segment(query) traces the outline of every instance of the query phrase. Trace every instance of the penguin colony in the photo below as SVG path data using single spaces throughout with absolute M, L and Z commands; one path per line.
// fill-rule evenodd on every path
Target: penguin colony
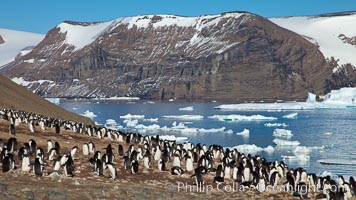
M 229 183 L 233 182 L 244 187 L 255 188 L 259 191 L 265 191 L 267 186 L 283 186 L 288 191 L 301 198 L 310 197 L 308 190 L 304 191 L 297 190 L 303 186 L 307 188 L 317 187 L 321 192 L 315 195 L 315 199 L 346 199 L 356 195 L 356 183 L 352 175 L 347 182 L 341 175 L 334 181 L 330 176 L 318 177 L 314 174 L 307 173 L 305 169 L 301 168 L 291 169 L 282 161 L 269 162 L 265 159 L 257 155 L 253 156 L 245 154 L 236 150 L 225 149 L 217 144 L 209 146 L 187 142 L 183 144 L 178 144 L 174 141 L 162 140 L 157 136 L 145 136 L 135 133 L 128 133 L 74 122 L 51 118 L 31 113 L 6 109 L 0 109 L 0 119 L 10 121 L 9 131 L 10 137 L 6 142 L 0 138 L 0 162 L 2 166 L 2 172 L 7 172 L 19 168 L 24 173 L 32 173 L 38 177 L 44 176 L 43 168 L 51 168 L 50 176 L 62 176 L 71 177 L 75 176 L 75 164 L 76 156 L 81 153 L 89 158 L 88 163 L 91 167 L 93 175 L 104 176 L 104 171 L 113 180 L 120 178 L 120 172 L 116 167 L 117 163 L 123 162 L 124 169 L 133 175 L 138 174 L 141 170 L 155 168 L 161 171 L 170 172 L 172 176 L 177 176 L 188 174 L 195 179 L 195 184 L 200 185 L 208 183 Z M 113 147 L 110 143 L 103 150 L 97 149 L 93 142 L 84 143 L 81 149 L 77 146 L 72 147 L 69 152 L 62 153 L 60 143 L 48 140 L 46 149 L 37 145 L 36 141 L 32 139 L 20 146 L 16 138 L 16 127 L 21 124 L 27 124 L 30 133 L 35 133 L 38 128 L 42 131 L 53 128 L 56 134 L 60 134 L 61 130 L 66 130 L 78 134 L 119 142 L 119 146 Z M 333 190 L 331 186 L 338 186 L 338 191 Z M 124 149 L 125 143 L 128 148 Z M 54 164 L 49 166 L 50 161 Z

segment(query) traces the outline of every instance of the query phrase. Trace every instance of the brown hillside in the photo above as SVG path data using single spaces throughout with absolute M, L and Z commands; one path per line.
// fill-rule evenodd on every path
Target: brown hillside
M 71 120 L 83 122 L 89 124 L 94 123 L 89 119 L 87 118 L 68 111 L 60 107 L 53 104 L 29 91 L 25 88 L 18 85 L 7 78 L 0 75 L 0 108 L 10 108 L 18 110 L 23 110 L 28 112 L 32 112 L 43 115 L 58 118 L 67 120 Z

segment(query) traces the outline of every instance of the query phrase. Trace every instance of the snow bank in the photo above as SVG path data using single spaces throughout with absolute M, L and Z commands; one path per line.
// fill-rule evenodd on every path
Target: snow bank
M 179 108 L 179 111 L 193 111 L 194 110 L 193 106 L 189 106 L 187 107 Z
M 128 115 L 120 116 L 121 119 L 144 119 L 145 117 L 145 115 L 138 115 L 126 114 Z
M 88 110 L 87 110 L 82 114 L 81 115 L 89 118 L 92 119 L 95 117 L 97 117 L 97 115 L 96 115 L 92 112 Z
M 21 50 L 22 55 L 25 55 L 31 51 L 32 51 L 32 47 L 36 46 L 44 37 L 46 35 L 19 31 L 12 30 L 0 28 L 0 34 L 6 43 L 0 44 L 0 67 L 6 64 L 15 60 L 15 58 L 20 52 Z M 26 50 L 22 49 L 26 48 Z
M 168 119 L 183 120 L 200 120 L 204 119 L 204 116 L 200 115 L 167 115 L 162 117 Z
M 297 118 L 298 114 L 299 113 L 289 113 L 291 114 L 284 115 L 283 118 L 289 119 L 293 119 Z
M 207 118 L 216 119 L 220 121 L 256 121 L 262 121 L 277 120 L 277 118 L 273 117 L 268 117 L 261 115 L 253 115 L 249 116 L 243 115 L 238 115 L 232 114 L 234 115 L 216 115 L 210 116 Z
M 264 126 L 267 127 L 287 127 L 288 125 L 284 123 L 265 123 Z
M 292 131 L 290 130 L 284 129 L 280 129 L 276 128 L 273 133 L 273 136 L 276 137 L 284 137 L 289 138 L 293 136 Z
M 300 145 L 300 142 L 298 141 L 292 141 L 280 139 L 274 139 L 273 142 L 278 146 L 296 146 Z
M 65 43 L 74 46 L 74 51 L 79 50 L 84 47 L 92 43 L 105 28 L 109 26 L 112 22 L 108 22 L 96 23 L 85 26 L 77 24 L 72 24 L 64 22 L 59 24 L 57 27 L 61 33 L 66 34 Z
M 247 130 L 246 128 L 242 131 L 235 134 L 241 136 L 245 137 L 249 137 L 250 132 L 248 128 Z
M 351 15 L 340 16 L 324 17 L 299 17 L 277 18 L 271 18 L 270 20 L 280 26 L 284 28 L 288 29 L 297 33 L 304 37 L 311 42 L 319 46 L 320 51 L 322 52 L 325 58 L 329 58 L 333 57 L 337 60 L 339 60 L 338 64 L 340 65 L 344 64 L 351 63 L 356 67 L 356 48 L 352 45 L 343 42 L 339 37 L 340 34 L 343 34 L 348 37 L 352 37 L 356 35 L 355 23 L 356 19 L 356 15 L 355 14 Z M 333 70 L 336 71 L 337 69 Z

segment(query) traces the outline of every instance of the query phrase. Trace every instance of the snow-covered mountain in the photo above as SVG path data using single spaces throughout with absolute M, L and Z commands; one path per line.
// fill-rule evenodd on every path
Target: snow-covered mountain
M 33 47 L 35 46 L 43 39 L 45 35 L 19 31 L 12 30 L 0 28 L 0 68 L 4 65 L 15 60 L 15 58 L 20 52 L 22 56 L 30 52 Z
M 318 16 L 300 17 L 270 18 L 270 20 L 278 25 L 301 35 L 319 47 L 320 50 L 326 59 L 331 59 L 333 56 L 339 66 L 334 68 L 334 72 L 338 71 L 344 64 L 352 64 L 356 69 L 356 12 L 345 12 L 343 13 L 327 14 Z
M 350 58 L 355 47 L 353 29 L 345 27 L 353 20 L 355 14 L 328 16 L 267 19 L 249 12 L 233 12 L 214 15 L 208 15 L 193 17 L 186 17 L 171 15 L 147 15 L 121 18 L 106 22 L 87 23 L 66 21 L 51 29 L 40 43 L 29 53 L 12 62 L 0 72 L 25 84 L 28 88 L 37 93 L 48 97 L 93 97 L 138 96 L 142 98 L 163 100 L 173 98 L 185 100 L 272 101 L 279 99 L 290 100 L 304 100 L 309 92 L 323 94 L 343 86 L 352 86 L 356 81 L 354 69 L 349 67 L 342 75 L 335 69 L 336 65 L 332 58 L 339 59 L 339 66 L 348 63 L 354 64 L 354 57 Z M 328 26 L 336 26 L 336 24 L 342 26 L 340 33 Z M 341 49 L 342 53 L 336 50 L 333 45 Z M 307 28 L 302 28 L 303 22 Z M 336 38 L 329 39 L 336 34 Z

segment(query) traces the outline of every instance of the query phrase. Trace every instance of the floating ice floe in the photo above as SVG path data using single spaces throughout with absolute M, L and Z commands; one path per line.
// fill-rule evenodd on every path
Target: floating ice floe
M 288 119 L 293 119 L 297 118 L 298 114 L 299 113 L 289 113 L 291 114 L 287 114 L 282 117 Z
M 115 125 L 118 123 L 113 119 L 107 119 L 106 122 L 106 124 L 111 125 Z
M 332 135 L 334 133 L 330 132 L 326 132 L 323 134 L 328 135 Z
M 309 154 L 311 151 L 311 149 L 305 146 L 297 146 L 293 151 L 294 154 L 296 155 L 305 154 Z
M 242 131 L 235 134 L 241 136 L 245 137 L 249 137 L 249 133 L 250 133 L 249 129 L 246 129 L 246 128 Z
M 121 119 L 144 119 L 145 117 L 145 115 L 136 115 L 126 114 L 128 115 L 120 116 Z
M 200 120 L 204 119 L 204 116 L 200 115 L 167 115 L 162 117 L 168 119 L 183 120 Z
M 300 145 L 300 142 L 298 141 L 292 141 L 280 139 L 274 139 L 273 142 L 278 146 L 296 146 Z
M 321 159 L 316 161 L 321 164 L 334 165 L 356 165 L 356 160 L 338 159 Z
M 252 103 L 232 104 L 224 104 L 213 108 L 216 108 L 214 109 L 231 110 L 268 110 L 270 111 L 275 110 L 273 111 L 280 110 L 306 110 L 315 109 L 315 105 L 314 103 L 296 102 L 289 102 L 285 103 Z
M 223 132 L 225 131 L 225 127 L 220 127 L 222 128 L 218 128 L 204 129 L 205 128 L 198 129 L 198 132 L 203 133 L 214 133 Z
M 193 111 L 194 110 L 193 106 L 189 106 L 187 107 L 179 108 L 179 111 Z
M 257 154 L 259 152 L 273 153 L 274 152 L 274 148 L 271 146 L 265 147 L 267 148 L 258 147 L 257 145 L 253 144 L 241 144 L 243 145 L 239 145 L 231 148 L 229 149 L 235 149 L 235 148 L 240 152 L 253 154 Z
M 291 161 L 297 161 L 306 162 L 310 160 L 310 156 L 308 155 L 300 154 L 302 155 L 288 156 L 281 155 L 283 156 L 281 156 L 284 161 L 288 160 Z
M 138 124 L 138 120 L 137 119 L 131 120 L 133 119 L 127 119 L 123 121 L 126 125 L 128 127 L 136 127 Z
M 82 114 L 81 115 L 89 118 L 92 119 L 95 117 L 97 117 L 97 115 L 96 115 L 92 112 L 88 110 L 87 110 Z
M 147 119 L 143 119 L 143 121 L 152 122 L 158 122 L 158 118 L 149 118 Z
M 277 118 L 275 117 L 268 117 L 261 115 L 253 115 L 249 116 L 243 115 L 231 114 L 233 115 L 216 115 L 210 116 L 207 118 L 216 119 L 220 121 L 256 121 L 264 121 L 277 120 Z
M 284 123 L 265 123 L 264 126 L 267 127 L 287 127 L 288 125 Z
M 159 138 L 163 140 L 167 140 L 174 141 L 183 142 L 188 141 L 188 138 L 186 137 L 177 137 L 174 135 L 159 135 Z
M 74 107 L 71 109 L 76 110 L 79 108 Z
M 290 130 L 284 129 L 280 129 L 276 128 L 273 133 L 273 136 L 276 137 L 284 137 L 289 138 L 293 136 L 292 131 Z
M 347 87 L 337 90 L 333 90 L 328 94 L 327 94 L 322 102 L 316 102 L 316 94 L 309 93 L 306 102 L 287 102 L 265 103 L 253 103 L 231 104 L 224 104 L 213 108 L 216 109 L 229 110 L 265 110 L 269 111 L 296 110 L 311 110 L 321 108 L 356 108 L 356 87 Z

